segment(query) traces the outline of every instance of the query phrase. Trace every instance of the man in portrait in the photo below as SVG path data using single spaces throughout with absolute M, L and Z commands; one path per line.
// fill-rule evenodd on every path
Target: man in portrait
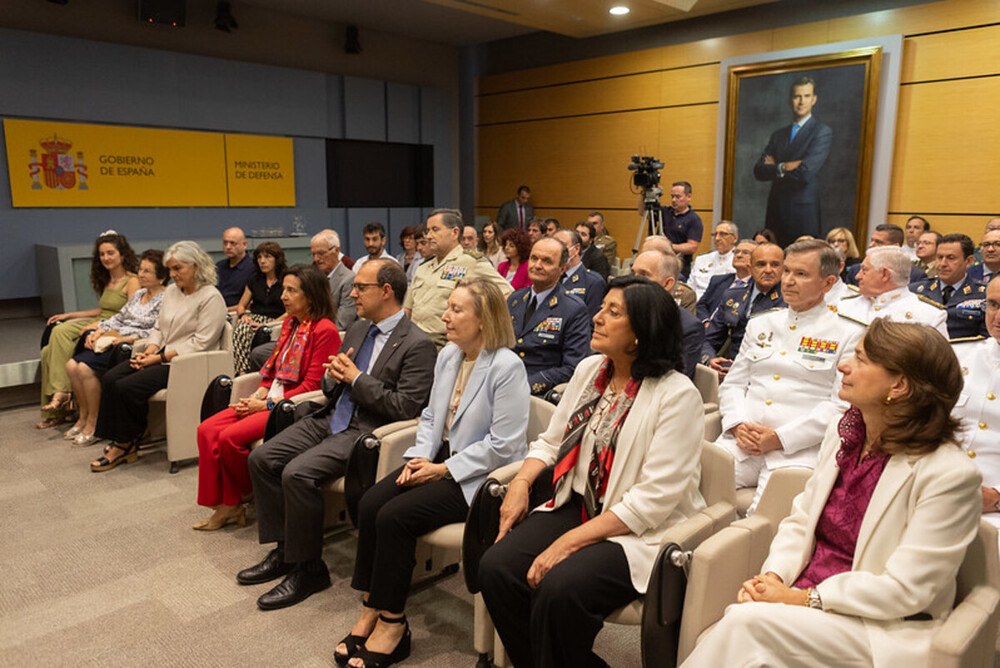
M 754 177 L 759 181 L 771 181 L 771 187 L 768 199 L 765 226 L 776 233 L 779 245 L 786 246 L 803 234 L 821 238 L 820 217 L 820 192 L 819 173 L 829 155 L 833 136 L 831 128 L 813 116 L 813 109 L 819 99 L 816 82 L 807 75 L 794 80 L 790 90 L 789 101 L 793 116 L 792 123 L 773 132 L 763 153 L 754 166 Z

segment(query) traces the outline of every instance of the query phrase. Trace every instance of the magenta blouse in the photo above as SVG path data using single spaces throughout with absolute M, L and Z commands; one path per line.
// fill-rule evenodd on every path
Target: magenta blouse
M 851 570 L 860 527 L 876 486 L 889 459 L 889 455 L 882 452 L 871 452 L 859 461 L 866 434 L 866 428 L 860 410 L 852 406 L 845 413 L 838 426 L 842 442 L 836 457 L 839 473 L 818 521 L 815 531 L 815 548 L 811 559 L 793 586 L 802 589 L 814 587 L 831 576 Z

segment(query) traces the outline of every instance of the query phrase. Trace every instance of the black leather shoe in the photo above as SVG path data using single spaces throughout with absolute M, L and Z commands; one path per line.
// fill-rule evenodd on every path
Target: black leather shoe
M 276 548 L 270 551 L 260 563 L 239 572 L 236 577 L 238 583 L 242 585 L 251 585 L 265 583 L 281 577 L 289 573 L 295 564 L 285 563 L 283 551 Z
M 325 565 L 320 562 L 320 568 L 302 564 L 296 566 L 285 578 L 282 582 L 258 598 L 257 605 L 262 610 L 272 610 L 292 606 L 304 600 L 313 594 L 321 591 L 331 586 L 329 573 Z

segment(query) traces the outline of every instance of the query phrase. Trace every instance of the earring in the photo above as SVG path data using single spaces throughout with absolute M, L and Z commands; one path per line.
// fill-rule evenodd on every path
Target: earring
M 633 345 L 636 347 L 638 347 L 639 343 L 638 339 L 636 338 Z
M 892 400 L 892 395 L 890 394 L 888 394 L 884 402 L 884 403 L 886 406 L 890 405 L 890 404 Z

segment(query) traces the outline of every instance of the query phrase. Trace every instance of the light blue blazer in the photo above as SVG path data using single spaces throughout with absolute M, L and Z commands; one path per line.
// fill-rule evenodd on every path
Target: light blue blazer
M 471 503 L 474 493 L 490 472 L 507 464 L 524 458 L 527 452 L 526 435 L 530 401 L 530 395 L 525 368 L 519 357 L 509 349 L 503 348 L 494 351 L 482 351 L 477 358 L 461 399 L 449 433 L 450 454 L 444 461 L 453 477 L 460 485 L 467 503 Z M 443 442 L 443 431 L 454 386 L 463 357 L 462 349 L 450 343 L 438 353 L 430 399 L 420 418 L 415 445 L 403 453 L 406 459 L 421 457 L 434 461 Z

